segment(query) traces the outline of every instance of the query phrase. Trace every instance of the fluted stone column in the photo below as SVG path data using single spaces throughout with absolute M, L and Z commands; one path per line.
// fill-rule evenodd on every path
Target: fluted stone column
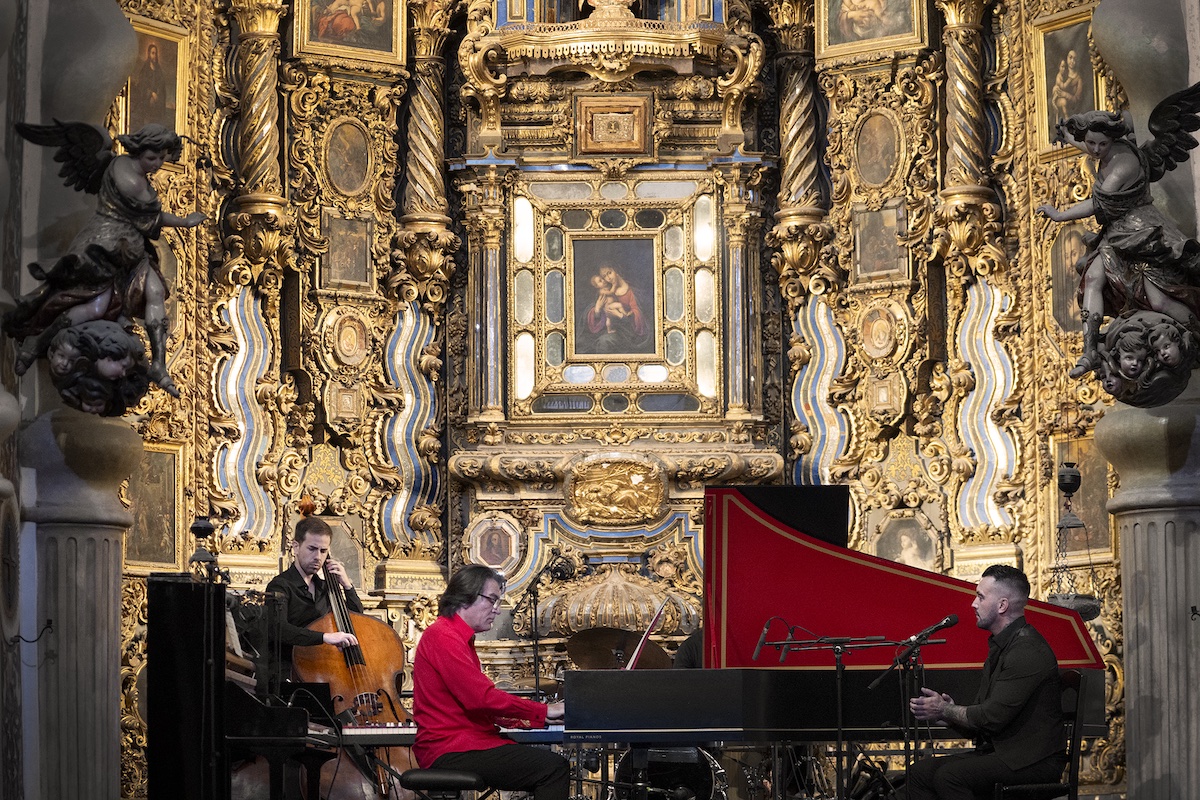
M 716 160 L 727 170 L 724 185 L 723 221 L 726 234 L 727 276 L 726 298 L 727 308 L 726 390 L 728 402 L 727 416 L 731 419 L 751 417 L 753 375 L 756 366 L 752 357 L 752 340 L 758 338 L 758 327 L 752 323 L 751 312 L 754 281 L 748 265 L 758 262 L 749 249 L 758 229 L 760 206 L 758 194 L 750 188 L 759 163 L 756 159 L 735 156 L 732 164 L 725 166 L 725 159 Z
M 120 796 L 120 708 L 122 539 L 133 518 L 118 498 L 118 487 L 132 472 L 142 455 L 142 439 L 122 420 L 93 416 L 65 408 L 40 416 L 20 434 L 21 465 L 31 471 L 37 499 L 24 510 L 24 520 L 36 524 L 37 571 L 36 575 L 37 619 L 51 620 L 54 628 L 36 643 L 40 797 L 58 800 L 114 800 Z
M 1195 379 L 1183 396 L 1165 407 L 1141 409 L 1120 405 L 1106 413 L 1096 427 L 1096 443 L 1121 476 L 1120 488 L 1107 505 L 1119 529 L 1122 576 L 1125 686 L 1125 737 L 1128 796 L 1140 800 L 1173 800 L 1200 796 L 1200 738 L 1195 735 L 1200 711 L 1200 619 L 1191 618 L 1191 608 L 1200 605 L 1200 390 Z

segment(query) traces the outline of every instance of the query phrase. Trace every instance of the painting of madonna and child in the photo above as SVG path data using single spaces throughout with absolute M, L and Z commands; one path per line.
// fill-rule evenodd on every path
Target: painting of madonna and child
M 573 258 L 572 269 L 574 330 L 573 343 L 575 356 L 608 355 L 653 356 L 657 353 L 654 240 L 645 239 L 578 239 L 572 242 Z

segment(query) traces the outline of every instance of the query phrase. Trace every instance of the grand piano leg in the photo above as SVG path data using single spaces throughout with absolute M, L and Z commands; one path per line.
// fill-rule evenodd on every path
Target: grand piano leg
M 626 757 L 631 769 L 631 788 L 628 800 L 647 800 L 649 784 L 648 778 L 649 748 L 642 746 L 632 746 Z

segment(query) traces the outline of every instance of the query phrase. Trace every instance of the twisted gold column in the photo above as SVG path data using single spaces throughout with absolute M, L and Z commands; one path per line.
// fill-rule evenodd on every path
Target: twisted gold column
M 228 217 L 232 234 L 226 241 L 228 254 L 220 275 L 231 285 L 254 284 L 270 298 L 277 297 L 283 266 L 291 250 L 287 237 L 293 224 L 282 196 L 282 182 L 279 165 L 280 147 L 279 137 L 278 72 L 280 51 L 279 24 L 285 9 L 281 0 L 233 0 L 230 8 L 239 29 L 234 59 L 239 112 L 235 135 L 236 151 L 233 158 L 242 188 L 234 199 L 235 211 Z
M 783 52 L 780 57 L 783 82 L 780 88 L 780 168 L 781 180 L 774 226 L 766 235 L 767 244 L 780 250 L 772 259 L 791 317 L 811 293 L 820 294 L 840 278 L 834 269 L 820 263 L 821 248 L 832 239 L 832 230 L 826 221 L 826 210 L 821 206 L 818 122 L 812 37 L 813 5 L 803 0 L 783 0 L 769 5 L 773 26 L 779 35 Z
M 440 54 L 449 33 L 448 19 L 452 3 L 444 0 L 425 0 L 411 3 L 415 49 L 415 78 L 407 129 L 408 144 L 407 179 L 403 195 L 402 232 L 399 237 L 401 278 L 396 282 L 401 288 L 400 297 L 411 301 L 420 297 L 432 307 L 436 318 L 446 298 L 449 280 L 454 268 L 451 255 L 459 246 L 459 238 L 449 231 L 448 203 L 444 173 L 445 163 L 444 110 L 442 103 L 445 63 Z
M 1003 252 L 998 242 L 1001 233 L 1000 210 L 992 190 L 986 185 L 987 161 L 983 99 L 981 21 L 987 0 L 937 0 L 946 22 L 943 37 L 946 60 L 947 107 L 946 134 L 947 155 L 945 187 L 940 193 L 940 204 L 935 214 L 934 251 L 945 259 L 952 272 L 962 277 L 969 274 L 984 275 L 992 273 L 1003 259 Z

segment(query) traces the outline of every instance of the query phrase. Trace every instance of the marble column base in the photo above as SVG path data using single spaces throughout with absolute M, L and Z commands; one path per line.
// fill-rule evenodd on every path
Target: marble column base
M 1195 734 L 1200 705 L 1200 620 L 1191 619 L 1190 607 L 1200 605 L 1200 393 L 1196 376 L 1181 399 L 1156 409 L 1138 409 L 1120 405 L 1109 411 L 1096 427 L 1096 443 L 1121 476 L 1121 488 L 1107 505 L 1118 524 L 1122 574 L 1125 692 L 1125 747 L 1129 797 L 1139 800 L 1175 800 L 1200 796 L 1200 739 Z
M 39 797 L 48 800 L 116 800 L 120 795 L 121 732 L 120 725 L 121 591 L 124 532 L 133 520 L 118 498 L 118 488 L 134 469 L 142 453 L 142 439 L 123 420 L 97 417 L 64 408 L 35 419 L 20 435 L 25 521 L 35 523 L 37 620 L 52 620 L 52 628 L 36 643 L 36 735 Z

